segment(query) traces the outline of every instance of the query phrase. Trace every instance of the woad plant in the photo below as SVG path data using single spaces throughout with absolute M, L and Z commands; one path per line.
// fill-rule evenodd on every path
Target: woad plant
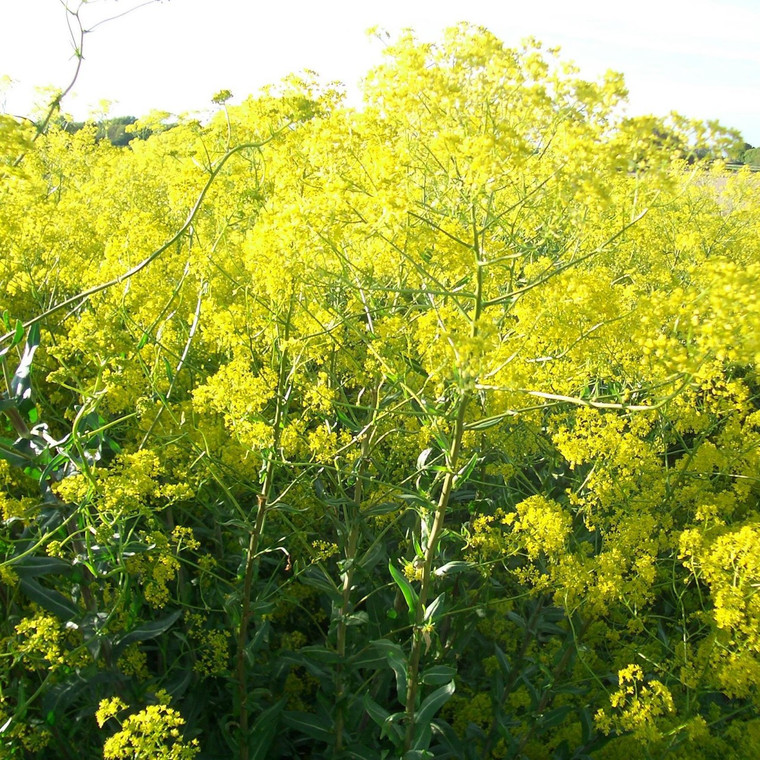
M 223 96 L 210 123 L 185 119 L 168 129 L 150 116 L 133 126 L 153 133 L 120 149 L 96 138 L 94 125 L 71 135 L 51 122 L 39 137 L 11 117 L 0 118 L 0 312 L 4 313 L 0 447 L 0 756 L 4 758 L 529 758 L 533 759 L 754 758 L 760 754 L 760 563 L 758 358 L 760 354 L 760 186 L 748 171 L 727 175 L 722 164 L 736 137 L 712 123 L 624 117 L 624 82 L 613 73 L 593 83 L 533 40 L 513 50 L 485 30 L 462 25 L 431 45 L 404 34 L 366 79 L 364 104 L 352 109 L 332 87 L 295 77 L 233 107 Z

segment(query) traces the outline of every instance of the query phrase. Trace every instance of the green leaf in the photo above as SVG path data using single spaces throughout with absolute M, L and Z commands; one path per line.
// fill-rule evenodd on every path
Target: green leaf
M 504 652 L 497 646 L 495 646 L 495 654 L 500 667 L 502 671 L 505 676 L 509 676 L 512 671 L 512 667 Z
M 271 626 L 270 622 L 268 620 L 260 624 L 251 640 L 246 648 L 246 652 L 252 656 L 268 643 Z
M 469 726 L 464 738 L 460 738 L 451 726 L 444 719 L 438 718 L 431 723 L 431 726 L 435 732 L 438 745 L 437 749 L 441 756 L 453 758 L 473 758 L 471 746 L 473 737 L 469 733 Z M 481 741 L 487 739 L 487 735 L 483 731 Z M 445 756 L 440 750 L 444 750 L 448 753 Z M 469 751 L 465 748 L 470 745 Z
M 334 582 L 324 570 L 317 566 L 310 566 L 304 570 L 299 577 L 300 582 L 308 586 L 310 586 L 328 595 L 331 601 L 342 603 L 342 596 L 339 589 Z
M 348 429 L 352 432 L 355 433 L 361 429 L 361 425 L 358 424 L 344 413 L 343 411 L 336 409 L 335 413 L 341 423 Z
M 388 736 L 393 742 L 397 744 L 403 740 L 403 731 L 401 727 L 398 723 L 399 714 L 392 714 L 384 708 L 372 700 L 369 696 L 365 694 L 364 701 L 364 708 L 369 716 L 381 729 L 381 737 Z
M 450 666 L 444 665 L 435 665 L 425 670 L 422 676 L 422 682 L 427 685 L 438 685 L 450 683 L 456 674 L 456 669 Z
M 442 577 L 446 575 L 457 573 L 468 569 L 472 566 L 470 563 L 463 561 L 451 561 L 434 570 L 434 575 L 438 577 Z
M 424 699 L 420 707 L 415 716 L 415 723 L 422 725 L 426 725 L 430 723 L 437 712 L 449 699 L 453 694 L 455 690 L 455 684 L 453 680 L 447 684 L 434 691 Z
M 61 559 L 53 557 L 43 557 L 27 556 L 11 564 L 13 569 L 20 578 L 28 578 L 54 574 L 62 575 L 70 573 L 72 569 L 71 565 L 67 562 Z
M 58 454 L 52 458 L 50 462 L 46 465 L 40 476 L 40 482 L 43 483 L 49 479 L 52 474 L 64 468 L 69 459 L 65 454 Z
M 443 610 L 443 604 L 445 600 L 445 592 L 443 592 L 429 605 L 426 608 L 424 614 L 424 621 L 435 621 L 436 617 L 439 617 Z
M 23 339 L 24 335 L 24 328 L 23 324 L 21 320 L 17 320 L 14 330 L 14 335 L 10 345 L 11 349 L 12 348 L 21 343 Z
M 316 645 L 311 645 L 298 648 L 298 652 L 320 662 L 330 664 L 336 664 L 343 661 L 340 655 L 335 650 Z
M 114 648 L 114 653 L 118 654 L 128 645 L 135 642 L 148 640 L 159 636 L 166 632 L 182 615 L 182 610 L 179 609 L 158 620 L 146 623 L 134 629 L 116 641 Z
M 252 751 L 250 755 L 251 760 L 265 760 L 273 740 L 279 724 L 279 719 L 286 701 L 282 699 L 265 710 L 259 715 L 251 731 L 250 736 L 249 745 Z
M 499 424 L 509 415 L 497 415 L 497 416 L 480 419 L 473 422 L 465 423 L 464 428 L 467 430 L 484 430 Z
M 387 660 L 385 655 L 371 648 L 366 648 L 361 650 L 356 654 L 344 660 L 340 660 L 351 664 L 352 667 L 358 669 L 366 669 L 377 670 L 387 665 Z
M 364 708 L 369 716 L 381 729 L 385 729 L 386 722 L 391 716 L 390 712 L 370 698 L 368 694 L 365 694 L 364 699 Z
M 334 737 L 329 727 L 326 727 L 324 720 L 313 714 L 309 713 L 294 711 L 287 711 L 282 713 L 282 720 L 288 726 L 315 740 L 330 743 Z
M 418 594 L 412 587 L 407 579 L 398 570 L 393 564 L 393 560 L 389 560 L 389 570 L 393 579 L 400 589 L 405 599 L 408 608 L 410 621 L 414 618 L 418 600 Z
M 381 651 L 384 655 L 388 664 L 394 672 L 396 677 L 397 695 L 399 702 L 404 706 L 406 705 L 407 679 L 408 664 L 404 653 L 399 645 L 384 639 L 371 642 L 373 646 Z
M 378 760 L 377 750 L 365 746 L 363 745 L 353 744 L 344 750 L 346 758 L 354 758 L 357 760 Z
M 584 746 L 588 744 L 594 735 L 594 720 L 588 707 L 583 707 L 580 712 L 580 718 L 582 734 L 581 739 Z
M 408 751 L 403 755 L 403 760 L 430 760 L 435 756 L 429 750 L 416 748 Z M 429 743 L 429 737 L 428 740 Z
M 13 377 L 11 381 L 11 391 L 17 399 L 28 398 L 31 389 L 30 374 L 34 355 L 39 344 L 39 328 L 35 324 L 30 330 L 22 356 Z
M 391 502 L 385 502 L 374 505 L 361 512 L 362 517 L 378 516 L 388 514 L 400 510 L 401 508 L 397 503 Z
M 301 514 L 307 512 L 309 508 L 307 507 L 299 508 L 285 502 L 279 501 L 267 506 L 267 512 L 269 513 L 277 511 L 289 514 Z
M 367 571 L 371 571 L 385 556 L 385 545 L 378 541 L 376 541 L 370 545 L 365 554 L 358 559 L 357 566 Z
M 530 703 L 531 709 L 536 709 L 540 701 L 540 694 L 539 690 L 530 679 L 528 676 L 536 673 L 535 668 L 528 668 L 528 670 L 521 673 L 520 679 L 525 686 L 526 689 L 530 698 Z
M 22 448 L 14 442 L 4 438 L 0 438 L 0 457 L 11 463 L 14 466 L 23 468 L 29 466 L 32 461 L 37 457 L 27 454 L 28 447 Z M 23 439 L 19 439 L 19 444 L 24 443 L 28 443 Z
M 51 612 L 64 621 L 68 621 L 78 616 L 80 612 L 74 603 L 58 591 L 44 587 L 37 582 L 28 578 L 21 578 L 19 585 L 23 592 L 29 599 L 48 611 Z
M 479 460 L 479 454 L 473 454 L 467 464 L 460 469 L 455 478 L 457 485 L 461 485 L 467 481 L 472 473 Z
M 345 618 L 345 622 L 346 626 L 357 626 L 367 624 L 369 623 L 369 617 L 367 612 L 364 611 L 360 611 L 349 615 Z
M 174 671 L 174 675 L 168 678 L 164 681 L 166 690 L 174 697 L 178 699 L 187 692 L 195 677 L 194 672 L 189 668 L 178 668 Z M 186 641 L 183 636 L 183 641 Z
M 432 758 L 435 756 L 428 750 L 432 737 L 432 725 L 427 721 L 426 723 L 416 723 L 411 750 L 404 755 L 405 760 L 413 758 Z
M 434 449 L 429 447 L 424 449 L 419 455 L 416 464 L 416 468 L 419 472 L 426 468 L 427 461 L 430 455 Z
M 564 705 L 548 711 L 540 718 L 539 728 L 539 732 L 555 727 L 561 724 L 569 714 L 574 710 L 570 705 Z
M 30 327 L 27 339 L 27 347 L 35 349 L 39 346 L 40 342 L 40 328 L 39 323 L 35 323 Z

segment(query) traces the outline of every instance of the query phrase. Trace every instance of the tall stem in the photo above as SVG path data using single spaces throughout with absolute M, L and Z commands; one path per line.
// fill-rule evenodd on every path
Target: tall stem
M 360 530 L 359 522 L 357 517 L 352 525 L 349 533 L 348 544 L 346 551 L 346 566 L 343 574 L 342 597 L 341 602 L 340 617 L 337 630 L 337 653 L 339 657 L 336 669 L 336 712 L 335 735 L 335 755 L 338 756 L 343 751 L 343 738 L 345 722 L 345 711 L 344 701 L 346 694 L 346 685 L 343 665 L 346 653 L 346 644 L 347 630 L 346 617 L 350 611 L 350 596 L 353 580 L 353 563 L 356 553 Z
M 236 666 L 236 677 L 238 694 L 239 716 L 240 760 L 249 760 L 249 717 L 247 701 L 248 690 L 247 683 L 246 649 L 251 612 L 251 598 L 260 541 L 271 499 L 275 466 L 274 454 L 280 449 L 282 422 L 286 413 L 290 390 L 288 386 L 290 374 L 287 367 L 287 350 L 283 350 L 280 359 L 275 411 L 273 422 L 273 446 L 266 460 L 261 492 L 258 496 L 257 510 L 254 524 L 250 534 L 246 555 L 246 560 L 241 608 L 241 616 L 237 639 Z M 286 322 L 284 338 L 287 342 L 293 305 L 291 300 L 291 307 Z
M 467 407 L 472 393 L 466 387 L 461 393 L 451 441 L 447 456 L 447 470 L 436 508 L 433 524 L 425 549 L 418 601 L 415 613 L 412 647 L 407 676 L 407 688 L 405 712 L 406 716 L 406 728 L 404 746 L 404 752 L 410 751 L 414 739 L 416 706 L 420 663 L 424 638 L 423 627 L 426 604 L 431 594 L 433 582 L 432 564 L 437 553 L 439 540 L 444 526 L 446 513 L 457 474 Z M 475 218 L 474 206 L 472 223 L 473 237 L 472 249 L 475 255 L 475 305 L 471 320 L 471 338 L 477 337 L 483 308 L 483 268 L 487 263 L 481 259 L 481 241 Z
M 425 548 L 419 596 L 415 614 L 412 650 L 408 667 L 406 705 L 406 731 L 404 751 L 408 751 L 411 747 L 414 738 L 416 705 L 419 668 L 423 643 L 423 627 L 425 607 L 432 588 L 432 564 L 437 551 L 438 543 L 443 529 L 446 513 L 454 483 L 464 429 L 465 412 L 470 395 L 465 392 L 460 401 L 451 445 L 447 455 L 448 468 L 436 508 L 433 525 Z
M 356 556 L 361 530 L 360 516 L 357 511 L 350 526 L 346 551 L 346 563 L 343 571 L 340 614 L 337 630 L 337 652 L 339 659 L 336 669 L 336 713 L 335 736 L 335 756 L 339 755 L 343 749 L 345 718 L 345 706 L 346 686 L 344 674 L 344 661 L 346 654 L 347 620 L 351 607 L 350 595 L 352 590 Z M 372 442 L 373 424 L 376 413 L 379 394 L 375 392 L 375 402 L 370 411 L 370 419 L 364 431 L 364 436 L 361 443 L 360 459 L 353 497 L 355 508 L 359 510 L 363 496 L 363 479 Z

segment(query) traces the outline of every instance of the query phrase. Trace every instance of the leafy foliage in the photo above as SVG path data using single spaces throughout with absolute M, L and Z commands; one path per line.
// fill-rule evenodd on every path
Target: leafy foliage
M 746 164 L 756 166 L 760 166 L 760 148 L 754 148 L 750 147 L 743 153 L 743 162 Z
M 760 747 L 760 653 L 758 468 L 760 436 L 757 365 L 760 349 L 760 187 L 747 170 L 730 175 L 682 150 L 711 134 L 712 158 L 734 141 L 717 126 L 620 117 L 625 89 L 617 74 L 592 83 L 533 41 L 513 50 L 482 29 L 460 26 L 432 45 L 404 35 L 367 79 L 364 107 L 352 110 L 333 89 L 295 78 L 237 106 L 225 105 L 207 126 L 189 120 L 119 150 L 85 127 L 73 134 L 54 126 L 31 145 L 21 124 L 1 122 L 0 309 L 5 312 L 2 462 L 0 728 L 7 757 L 125 757 L 544 758 L 755 757 Z
M 121 116 L 108 118 L 95 123 L 95 141 L 105 139 L 115 146 L 121 147 L 129 145 L 133 139 L 146 139 L 153 133 L 150 127 L 139 128 L 134 126 L 138 120 L 135 116 Z M 68 120 L 61 117 L 59 123 L 60 127 L 66 131 L 73 134 L 86 127 L 86 123 Z

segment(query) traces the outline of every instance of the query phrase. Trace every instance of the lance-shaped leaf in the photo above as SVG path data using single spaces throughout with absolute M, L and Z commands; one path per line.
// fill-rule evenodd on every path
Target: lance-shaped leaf
M 11 391 L 16 399 L 23 399 L 28 398 L 31 392 L 30 374 L 34 355 L 39 344 L 39 326 L 36 324 L 30 328 L 23 354 L 17 368 L 11 381 Z
M 434 691 L 424 699 L 415 717 L 415 722 L 420 725 L 426 725 L 430 722 L 438 711 L 449 699 L 453 694 L 455 690 L 455 685 L 453 680 Z
M 279 719 L 286 700 L 282 699 L 262 712 L 258 717 L 251 732 L 251 760 L 264 760 L 267 756 L 279 724 Z
M 30 555 L 13 562 L 12 567 L 19 577 L 26 578 L 55 574 L 69 574 L 72 570 L 71 564 L 61 559 L 53 557 L 39 557 Z
M 117 655 L 128 645 L 135 642 L 147 640 L 158 637 L 167 631 L 179 618 L 182 614 L 181 608 L 160 619 L 142 624 L 123 636 L 115 643 L 114 650 L 114 654 Z
M 389 562 L 389 570 L 393 579 L 401 591 L 407 604 L 410 620 L 414 618 L 415 613 L 418 601 L 418 595 L 404 575 L 395 567 L 391 559 Z
M 78 616 L 80 611 L 72 601 L 56 590 L 46 588 L 36 581 L 28 578 L 21 578 L 19 584 L 22 591 L 30 600 L 34 602 L 47 611 L 51 612 L 64 621 L 68 621 Z

